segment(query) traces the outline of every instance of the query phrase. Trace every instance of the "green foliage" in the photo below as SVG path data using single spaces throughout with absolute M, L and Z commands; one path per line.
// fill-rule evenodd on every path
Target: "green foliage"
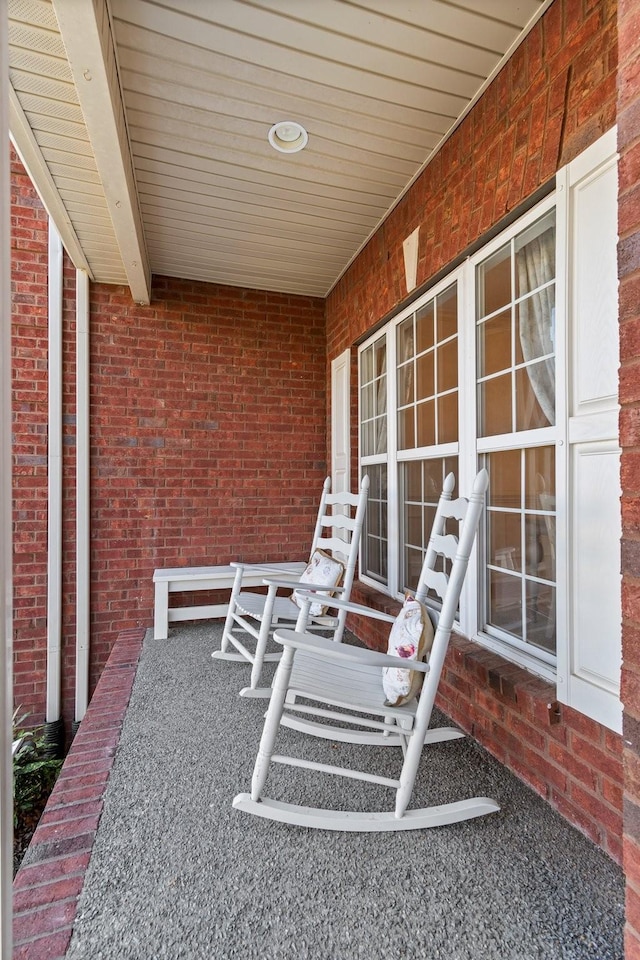
M 27 718 L 26 713 L 18 718 L 18 708 L 13 714 L 13 785 L 14 827 L 17 827 L 21 819 L 26 817 L 40 805 L 43 798 L 48 796 L 56 780 L 63 761 L 48 756 L 43 727 L 27 729 L 23 726 Z

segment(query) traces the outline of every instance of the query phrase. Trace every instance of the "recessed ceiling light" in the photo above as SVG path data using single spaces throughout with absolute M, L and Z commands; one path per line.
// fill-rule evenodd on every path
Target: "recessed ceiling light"
M 269 142 L 277 151 L 288 153 L 294 153 L 303 149 L 306 145 L 308 141 L 308 135 L 305 129 L 298 123 L 294 121 L 279 121 L 270 128 L 268 135 Z

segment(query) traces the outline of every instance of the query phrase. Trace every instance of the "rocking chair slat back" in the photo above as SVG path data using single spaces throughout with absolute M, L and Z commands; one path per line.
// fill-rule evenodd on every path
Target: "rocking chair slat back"
M 276 570 L 271 576 L 266 568 L 264 582 L 268 589 L 266 594 L 244 591 L 242 585 L 245 572 L 249 574 L 256 565 L 235 562 L 236 575 L 222 637 L 221 648 L 212 653 L 213 659 L 249 662 L 252 666 L 250 686 L 242 690 L 243 695 L 254 696 L 269 695 L 269 688 L 262 689 L 258 687 L 264 660 L 280 660 L 281 653 L 267 653 L 267 645 L 276 624 L 296 623 L 300 610 L 293 598 L 293 593 L 298 585 L 299 575 L 291 577 L 287 585 L 291 592 L 288 597 L 279 595 L 278 590 L 284 586 L 282 579 Z M 353 583 L 368 494 L 369 479 L 366 475 L 362 480 L 359 493 L 343 492 L 331 494 L 331 482 L 328 476 L 324 482 L 308 560 L 319 550 L 341 562 L 344 570 L 339 586 L 341 597 L 348 599 Z M 335 629 L 334 639 L 338 642 L 342 639 L 347 613 L 342 611 L 332 616 L 321 614 L 310 615 L 308 629 Z

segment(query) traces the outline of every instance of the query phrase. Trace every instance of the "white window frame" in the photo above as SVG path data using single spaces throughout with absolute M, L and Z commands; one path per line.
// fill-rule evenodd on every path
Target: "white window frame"
M 459 456 L 460 442 L 443 444 L 427 448 L 422 447 L 399 451 L 397 447 L 397 423 L 395 398 L 397 389 L 397 329 L 403 321 L 454 284 L 458 283 L 458 396 L 465 366 L 460 339 L 461 315 L 461 280 L 464 267 L 459 267 L 412 304 L 394 317 L 382 331 L 378 331 L 360 344 L 358 354 L 358 422 L 362 423 L 362 411 L 360 401 L 360 357 L 365 350 L 384 336 L 386 340 L 387 374 L 387 451 L 383 454 L 363 455 L 359 430 L 359 459 L 361 476 L 365 473 L 368 465 L 382 463 L 387 465 L 388 563 L 388 584 L 398 583 L 401 564 L 398 543 L 398 528 L 400 517 L 400 492 L 398 486 L 398 465 L 409 460 L 423 460 L 428 455 L 438 459 L 448 456 Z M 360 581 L 391 596 L 401 599 L 402 593 L 382 584 L 377 580 L 360 573 Z M 475 472 L 466 477 L 460 465 L 457 478 L 460 490 L 465 483 L 470 483 Z
M 472 339 L 467 348 L 471 359 L 467 383 L 476 383 L 475 335 L 475 274 L 477 266 L 551 210 L 556 209 L 556 339 L 555 361 L 556 425 L 533 430 L 486 437 L 476 436 L 476 390 L 468 390 L 463 448 L 468 452 L 468 468 L 473 472 L 476 463 L 482 463 L 483 456 L 491 452 L 512 449 L 518 450 L 535 446 L 554 446 L 556 450 L 556 599 L 557 646 L 561 644 L 559 598 L 566 595 L 566 580 L 561 572 L 565 569 L 564 558 L 558 554 L 566 547 L 566 498 L 560 494 L 566 489 L 566 458 L 563 453 L 566 449 L 566 319 L 562 291 L 557 288 L 564 282 L 560 278 L 565 257 L 563 240 L 557 226 L 557 196 L 555 191 L 503 231 L 467 261 L 469 274 L 466 280 L 471 301 L 464 324 L 464 337 Z M 469 615 L 469 635 L 491 650 L 546 679 L 555 680 L 557 656 L 519 642 L 495 628 L 483 629 L 479 617 L 484 601 L 485 579 L 478 570 L 474 587 L 477 591 L 478 602 L 475 606 L 475 623 Z M 479 541 L 484 547 L 484 537 Z

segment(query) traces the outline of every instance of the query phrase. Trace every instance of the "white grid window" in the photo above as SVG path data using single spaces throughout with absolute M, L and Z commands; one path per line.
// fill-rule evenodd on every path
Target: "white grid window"
M 360 349 L 360 467 L 371 476 L 371 494 L 365 528 L 361 577 L 397 596 L 417 585 L 438 498 L 446 473 L 453 471 L 462 490 L 481 464 L 489 468 L 490 480 L 473 609 L 460 608 L 462 622 L 492 646 L 550 671 L 555 666 L 556 622 L 556 388 L 556 241 L 554 201 L 550 198 L 403 312 Z

